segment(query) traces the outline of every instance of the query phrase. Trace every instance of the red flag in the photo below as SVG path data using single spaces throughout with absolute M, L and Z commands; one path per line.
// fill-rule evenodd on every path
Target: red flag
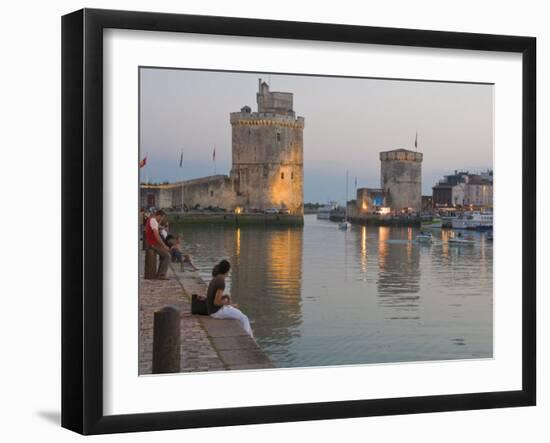
M 139 163 L 139 167 L 140 169 L 145 166 L 146 166 L 147 161 L 147 157 L 144 157 Z

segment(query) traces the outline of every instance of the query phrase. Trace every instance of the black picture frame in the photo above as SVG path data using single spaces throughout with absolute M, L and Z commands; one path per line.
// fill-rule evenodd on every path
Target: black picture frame
M 82 434 L 95 434 L 312 420 L 525 406 L 536 405 L 536 217 L 534 213 L 536 206 L 536 38 L 526 37 L 401 29 L 174 14 L 83 9 L 64 16 L 62 20 L 62 368 L 62 426 Z M 523 83 L 522 112 L 523 205 L 522 310 L 522 389 L 517 391 L 491 392 L 365 400 L 182 411 L 105 416 L 103 410 L 103 341 L 102 256 L 103 130 L 103 30 L 108 28 L 307 40 L 508 52 L 522 54 Z

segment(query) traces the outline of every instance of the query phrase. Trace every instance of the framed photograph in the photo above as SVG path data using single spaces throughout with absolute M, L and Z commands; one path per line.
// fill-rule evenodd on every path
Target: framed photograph
M 536 143 L 536 38 L 234 18 L 83 9 L 62 17 L 62 270 L 62 426 L 83 434 L 93 434 L 523 406 L 536 404 Z

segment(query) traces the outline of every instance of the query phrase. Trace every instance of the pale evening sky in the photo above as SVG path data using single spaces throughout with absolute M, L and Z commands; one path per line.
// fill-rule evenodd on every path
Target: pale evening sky
M 272 91 L 290 92 L 294 94 L 294 111 L 305 118 L 304 141 L 304 202 L 325 202 L 329 200 L 345 201 L 345 170 L 349 170 L 349 199 L 354 198 L 354 181 L 356 176 L 358 187 L 380 187 L 380 151 L 399 148 L 414 149 L 415 134 L 418 130 L 418 151 L 424 154 L 422 169 L 422 190 L 424 195 L 431 195 L 431 187 L 445 174 L 451 173 L 456 169 L 468 169 L 475 173 L 493 167 L 493 85 L 327 77 L 142 68 L 140 87 L 140 159 L 147 155 L 147 166 L 141 169 L 141 180 L 160 182 L 195 178 L 214 174 L 212 151 L 216 145 L 216 173 L 228 174 L 231 167 L 231 129 L 228 113 L 238 111 L 246 104 L 256 111 L 256 94 L 260 77 L 269 83 Z M 183 169 L 178 166 L 182 150 L 184 161 Z

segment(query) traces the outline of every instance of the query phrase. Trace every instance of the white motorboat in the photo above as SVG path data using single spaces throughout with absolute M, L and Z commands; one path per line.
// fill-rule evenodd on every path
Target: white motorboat
M 342 230 L 347 230 L 351 228 L 351 223 L 350 223 L 347 221 L 343 221 L 338 224 L 338 228 Z
M 433 240 L 433 236 L 431 233 L 427 232 L 420 232 L 416 237 L 416 241 L 422 243 L 431 243 Z

